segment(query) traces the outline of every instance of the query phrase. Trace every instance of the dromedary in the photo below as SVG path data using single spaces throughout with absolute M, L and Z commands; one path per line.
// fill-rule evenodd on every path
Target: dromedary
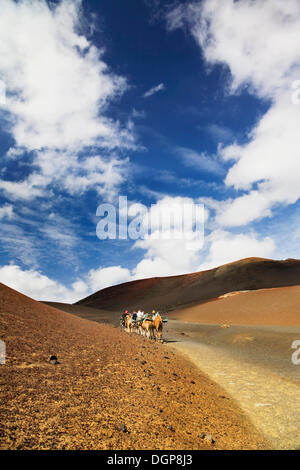
M 160 341 L 162 342 L 163 322 L 163 321 L 159 313 L 156 313 L 152 321 L 153 327 L 154 332 L 155 330 L 155 338 Z
M 152 319 L 148 318 L 145 318 L 143 321 L 141 326 L 144 333 L 144 336 L 148 337 L 149 339 L 153 339 L 155 338 L 154 333 L 154 325 Z
M 137 320 L 135 323 L 135 325 L 136 333 L 140 335 L 143 335 L 143 330 L 142 325 L 143 321 L 141 320 Z
M 132 318 L 130 314 L 127 314 L 125 318 L 125 329 L 128 333 L 132 333 L 133 329 L 133 325 Z

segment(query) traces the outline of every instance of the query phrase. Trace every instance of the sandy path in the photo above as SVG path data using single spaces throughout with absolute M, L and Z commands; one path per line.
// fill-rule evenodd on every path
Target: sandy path
M 269 369 L 264 365 L 257 363 L 242 361 L 240 357 L 235 358 L 232 353 L 224 348 L 213 345 L 204 344 L 199 340 L 179 338 L 172 330 L 172 338 L 177 340 L 168 345 L 185 354 L 195 364 L 237 401 L 243 411 L 247 414 L 258 431 L 264 435 L 277 449 L 300 449 L 300 383 Z M 299 367 L 299 378 L 300 376 L 300 365 Z

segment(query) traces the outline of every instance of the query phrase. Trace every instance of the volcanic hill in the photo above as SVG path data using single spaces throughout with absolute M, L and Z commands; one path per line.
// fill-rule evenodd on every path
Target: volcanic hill
M 129 282 L 103 289 L 79 301 L 76 305 L 115 312 L 120 312 L 126 309 L 142 308 L 148 310 L 154 308 L 164 312 L 194 305 L 209 301 L 225 294 L 236 291 L 254 290 L 288 286 L 300 285 L 300 261 L 293 259 L 279 261 L 259 258 L 248 258 L 212 269 L 206 271 L 183 275 L 166 277 L 157 277 Z

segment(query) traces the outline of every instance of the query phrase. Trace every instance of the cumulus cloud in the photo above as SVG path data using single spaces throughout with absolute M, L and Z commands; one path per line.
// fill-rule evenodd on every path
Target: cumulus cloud
M 126 87 L 125 79 L 111 73 L 102 58 L 103 52 L 92 45 L 86 37 L 78 32 L 80 28 L 81 2 L 64 0 L 50 10 L 46 1 L 22 1 L 17 3 L 11 0 L 5 0 L 1 3 L 0 36 L 0 64 L 2 76 L 6 84 L 8 95 L 5 109 L 12 114 L 11 131 L 16 141 L 17 146 L 23 146 L 29 149 L 54 148 L 76 148 L 97 143 L 110 147 L 120 144 L 117 123 L 105 118 L 102 114 L 110 100 L 116 95 L 122 93 Z
M 162 83 L 158 84 L 158 85 L 151 88 L 146 92 L 143 94 L 144 98 L 147 98 L 151 96 L 160 91 L 162 91 L 166 89 L 166 86 Z
M 189 272 L 194 270 L 199 260 L 199 254 L 204 242 L 204 224 L 208 215 L 201 204 L 197 204 L 193 199 L 186 197 L 174 197 L 166 196 L 162 198 L 145 213 L 142 219 L 142 227 L 151 225 L 151 232 L 148 237 L 136 241 L 133 249 L 141 249 L 146 252 L 143 258 L 132 271 L 133 278 L 137 279 L 159 275 L 163 276 Z
M 111 267 L 101 268 L 89 271 L 88 278 L 89 285 L 90 285 L 92 290 L 95 291 L 114 285 L 128 281 L 131 279 L 131 275 L 130 271 L 126 268 L 122 268 L 121 266 L 109 266 Z
M 26 158 L 26 152 L 33 152 L 33 173 L 24 181 L 1 181 L 0 186 L 9 197 L 28 199 L 44 195 L 47 187 L 61 177 L 61 182 L 67 190 L 80 192 L 94 186 L 98 187 L 109 186 L 107 175 L 111 173 L 112 166 L 117 167 L 119 159 L 113 154 L 111 166 L 110 152 L 117 149 L 131 149 L 135 147 L 132 122 L 123 125 L 105 116 L 109 104 L 126 90 L 127 84 L 124 78 L 113 73 L 103 60 L 104 50 L 97 48 L 83 32 L 82 25 L 83 13 L 81 7 L 81 0 L 62 0 L 56 4 L 50 4 L 44 0 L 22 1 L 2 0 L 1 5 L 0 30 L 0 71 L 2 80 L 6 83 L 7 97 L 5 105 L 1 106 L 1 117 L 6 123 L 5 127 L 15 141 L 15 146 L 8 151 L 7 156 L 15 158 Z M 96 147 L 101 149 L 101 155 L 86 158 L 82 153 L 83 149 Z M 121 171 L 116 170 L 115 174 L 116 180 L 121 181 Z M 70 173 L 68 181 L 64 182 L 66 172 Z
M 119 266 L 113 266 L 106 268 L 100 268 L 95 270 L 91 270 L 83 277 L 79 278 L 68 287 L 34 269 L 23 269 L 18 265 L 13 264 L 0 267 L 0 282 L 36 300 L 51 301 L 73 303 L 100 289 L 121 283 L 131 279 L 131 274 L 128 270 Z
M 300 172 L 300 136 L 299 132 L 300 120 L 299 107 L 292 103 L 292 85 L 300 76 L 300 51 L 298 47 L 300 36 L 300 3 L 296 0 L 275 0 L 271 2 L 266 0 L 241 0 L 237 2 L 232 0 L 207 0 L 179 6 L 168 13 L 167 20 L 169 29 L 187 26 L 202 50 L 208 65 L 223 64 L 230 70 L 231 78 L 230 93 L 238 93 L 244 86 L 251 93 L 270 102 L 270 109 L 260 120 L 250 134 L 248 143 L 241 145 L 235 144 L 220 149 L 220 156 L 233 163 L 225 179 L 226 184 L 246 193 L 229 202 L 224 211 L 218 216 L 217 221 L 224 226 L 241 226 L 270 215 L 277 204 L 292 204 L 300 198 L 300 187 L 298 183 Z
M 19 265 L 9 265 L 0 267 L 0 282 L 26 295 L 37 300 L 64 302 L 72 302 L 79 299 L 84 291 L 81 285 L 75 284 L 70 288 L 68 288 L 56 281 L 51 279 L 37 271 L 33 270 L 23 270 Z
M 256 234 L 233 234 L 229 232 L 219 230 L 212 233 L 209 238 L 210 245 L 208 255 L 198 268 L 200 270 L 210 269 L 231 262 L 244 258 L 251 257 L 259 257 L 268 258 L 273 255 L 275 248 L 274 241 L 269 237 L 259 239 Z

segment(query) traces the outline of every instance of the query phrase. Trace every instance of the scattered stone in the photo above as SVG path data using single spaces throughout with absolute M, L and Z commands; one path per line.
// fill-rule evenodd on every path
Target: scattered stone
M 159 409 L 159 412 L 162 413 L 163 411 L 163 409 Z
M 193 380 L 189 383 L 194 384 L 195 384 L 195 381 Z
M 57 357 L 55 355 L 51 355 L 50 360 L 49 359 L 50 364 L 56 365 L 59 364 Z
M 118 426 L 117 430 L 121 432 L 128 433 L 129 433 L 129 432 L 125 423 L 122 423 L 122 424 Z
M 215 442 L 215 441 L 210 434 L 207 434 L 203 432 L 200 434 L 200 438 L 209 442 L 212 444 L 216 443 Z
M 169 425 L 168 424 L 167 429 L 168 429 L 173 432 L 175 432 L 175 428 L 174 430 L 173 426 Z

